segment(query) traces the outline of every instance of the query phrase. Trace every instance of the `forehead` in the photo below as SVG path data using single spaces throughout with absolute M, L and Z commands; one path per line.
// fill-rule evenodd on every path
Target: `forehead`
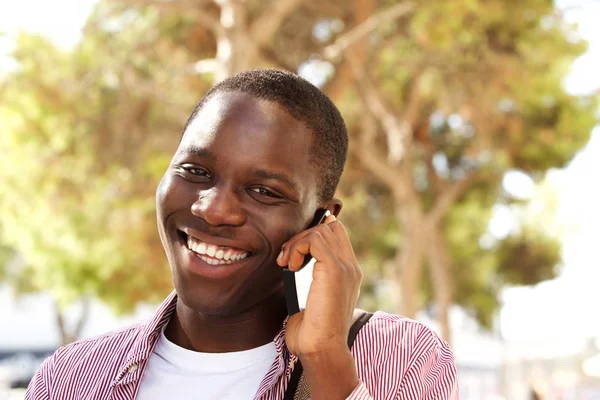
M 187 128 L 182 139 L 183 145 L 210 145 L 217 141 L 232 141 L 248 150 L 259 147 L 276 147 L 281 150 L 291 147 L 301 156 L 308 156 L 313 137 L 312 132 L 300 121 L 296 119 L 277 103 L 259 99 L 249 94 L 238 92 L 225 92 L 216 94 L 204 104 L 194 119 Z
M 206 140 L 209 133 L 216 134 L 224 127 L 230 128 L 234 125 L 241 137 L 244 133 L 258 138 L 262 134 L 279 133 L 287 139 L 308 139 L 308 143 L 313 137 L 302 122 L 297 120 L 278 103 L 257 98 L 249 94 L 241 92 L 220 92 L 215 94 L 204 104 L 186 130 L 185 134 L 202 134 Z
M 252 167 L 293 175 L 295 179 L 304 181 L 311 180 L 310 184 L 314 184 L 314 170 L 310 161 L 311 146 L 313 138 L 312 131 L 291 115 L 281 106 L 274 102 L 262 100 L 245 93 L 235 92 L 223 92 L 216 94 L 205 103 L 184 133 L 178 152 L 182 153 L 194 149 L 207 150 L 222 163 L 239 171 Z

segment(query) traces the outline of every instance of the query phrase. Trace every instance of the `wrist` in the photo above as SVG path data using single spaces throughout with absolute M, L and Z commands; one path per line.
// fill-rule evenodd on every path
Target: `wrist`
M 346 399 L 354 390 L 359 383 L 355 363 L 351 353 L 345 342 L 342 346 L 330 346 L 325 348 L 320 351 L 313 352 L 299 356 L 302 363 L 309 386 L 310 386 L 311 394 L 313 400 L 324 399 L 332 400 L 337 399 Z
M 297 355 L 303 362 L 312 362 L 310 361 L 318 362 L 329 357 L 333 354 L 344 354 L 346 353 L 351 354 L 347 344 L 345 338 L 340 339 L 318 340 L 313 344 L 303 347 L 303 349 L 298 352 Z

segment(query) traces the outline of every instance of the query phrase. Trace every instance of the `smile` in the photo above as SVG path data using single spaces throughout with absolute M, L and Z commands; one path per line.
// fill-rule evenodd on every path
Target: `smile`
M 250 256 L 250 252 L 240 250 L 229 247 L 219 246 L 209 244 L 187 234 L 187 248 L 194 253 L 201 259 L 208 264 L 213 265 L 221 265 L 230 264 L 244 259 Z

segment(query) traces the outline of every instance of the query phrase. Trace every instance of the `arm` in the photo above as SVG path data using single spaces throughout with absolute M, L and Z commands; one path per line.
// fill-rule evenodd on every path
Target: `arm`
M 407 398 L 425 400 L 459 400 L 455 361 L 453 354 L 448 345 L 443 341 L 436 337 L 437 344 L 425 352 L 413 363 L 404 376 L 401 386 L 400 392 L 397 399 L 402 399 Z
M 30 382 L 25 393 L 25 400 L 50 400 L 50 392 L 51 372 L 54 359 L 54 355 L 52 355 L 43 362 Z
M 329 216 L 323 224 L 302 232 L 286 242 L 277 261 L 280 266 L 288 266 L 290 270 L 297 271 L 307 253 L 316 259 L 313 270 L 313 281 L 307 298 L 306 309 L 291 316 L 288 321 L 286 331 L 286 342 L 290 351 L 298 356 L 304 368 L 304 373 L 310 389 L 312 399 L 342 400 L 347 398 L 359 383 L 358 376 L 354 360 L 347 344 L 347 339 L 354 309 L 358 295 L 362 274 L 344 227 L 333 216 Z
M 421 349 L 423 354 L 416 354 L 414 361 L 409 364 L 407 369 L 402 373 L 403 368 L 399 352 L 396 357 L 391 357 L 384 369 L 398 371 L 398 376 L 387 375 L 387 382 L 382 382 L 380 377 L 374 377 L 377 381 L 376 385 L 369 380 L 368 384 L 361 382 L 346 400 L 370 400 L 378 398 L 389 398 L 390 390 L 395 390 L 397 394 L 394 398 L 398 400 L 406 399 L 423 400 L 459 400 L 455 364 L 453 354 L 447 344 L 430 331 L 426 330 L 419 335 L 420 337 L 411 347 L 413 351 Z M 401 352 L 403 347 L 399 347 L 396 351 Z

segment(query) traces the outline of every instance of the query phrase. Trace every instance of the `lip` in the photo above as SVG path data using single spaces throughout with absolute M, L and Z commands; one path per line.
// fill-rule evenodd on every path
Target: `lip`
M 178 245 L 181 247 L 183 255 L 183 263 L 184 267 L 196 275 L 202 276 L 207 279 L 216 280 L 221 280 L 226 279 L 236 274 L 239 270 L 243 268 L 247 261 L 253 257 L 252 254 L 241 260 L 235 261 L 229 264 L 216 265 L 208 264 L 203 260 L 194 252 L 187 247 L 186 241 L 182 234 L 183 231 L 178 231 Z M 197 237 L 195 234 L 191 236 Z M 216 245 L 216 243 L 211 243 Z
M 249 253 L 253 254 L 250 250 L 231 244 L 227 241 L 223 241 L 223 240 L 208 236 L 207 235 L 192 229 L 188 228 L 182 228 L 178 230 L 178 235 L 181 240 L 181 233 L 184 233 L 186 235 L 191 236 L 205 243 L 214 245 L 220 247 L 228 247 L 240 251 Z

